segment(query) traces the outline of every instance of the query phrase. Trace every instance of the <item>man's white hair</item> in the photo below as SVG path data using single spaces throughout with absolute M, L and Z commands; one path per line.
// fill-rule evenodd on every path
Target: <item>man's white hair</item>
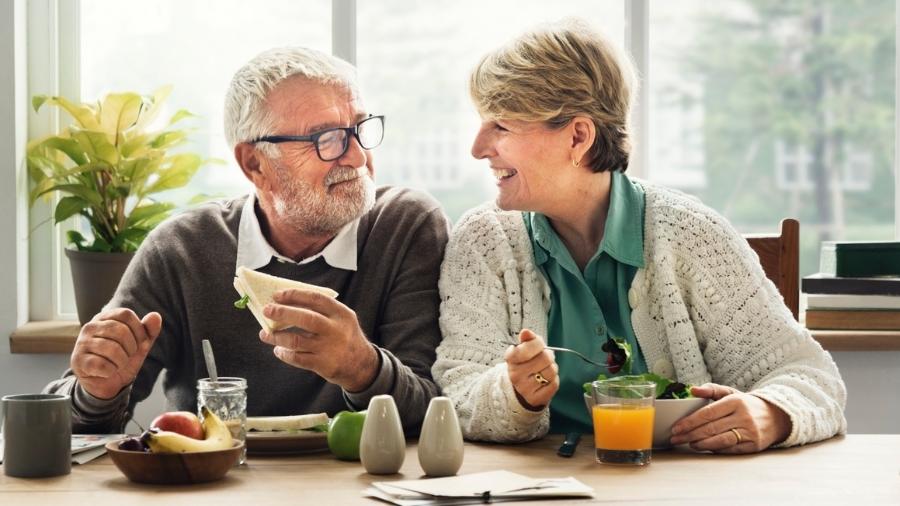
M 224 125 L 226 140 L 232 149 L 239 143 L 250 141 L 264 136 L 273 134 L 271 113 L 266 106 L 267 96 L 278 84 L 289 77 L 300 76 L 315 82 L 328 85 L 346 86 L 355 93 L 359 91 L 354 67 L 345 61 L 317 50 L 300 47 L 284 47 L 271 49 L 257 55 L 236 72 L 232 79 L 226 95 L 225 104 Z M 263 143 L 258 146 L 268 155 L 277 158 L 277 152 L 271 144 Z

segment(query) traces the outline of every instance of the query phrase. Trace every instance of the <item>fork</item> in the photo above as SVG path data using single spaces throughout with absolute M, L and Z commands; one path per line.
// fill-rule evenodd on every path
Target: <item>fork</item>
M 584 355 L 579 352 L 569 348 L 549 346 L 545 346 L 545 348 L 551 350 L 561 352 L 566 352 L 574 354 L 582 360 L 595 366 L 608 369 L 610 366 L 606 364 L 602 364 L 590 359 Z
M 593 360 L 587 357 L 581 353 L 572 349 L 561 347 L 549 346 L 545 346 L 545 349 L 561 352 L 565 352 L 574 354 L 582 360 L 595 366 L 603 368 L 610 368 L 610 365 L 600 363 Z M 516 346 L 519 344 L 510 342 L 511 345 Z

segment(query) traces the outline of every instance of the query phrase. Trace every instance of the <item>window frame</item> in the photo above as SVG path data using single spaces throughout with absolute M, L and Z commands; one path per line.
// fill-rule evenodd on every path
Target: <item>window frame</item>
M 78 63 L 80 55 L 80 12 L 81 0 L 38 0 L 27 2 L 27 42 L 28 98 L 37 94 L 63 95 L 77 100 L 80 96 L 80 69 Z M 68 263 L 63 261 L 65 240 L 64 226 L 48 226 L 45 222 L 51 219 L 53 210 L 60 197 L 54 194 L 48 201 L 41 200 L 29 209 L 28 229 L 21 232 L 28 237 L 28 321 L 63 320 L 78 319 L 74 313 L 63 313 L 64 298 L 73 299 L 75 295 L 60 288 L 69 275 Z M 61 116 L 56 108 L 45 108 L 38 114 L 28 107 L 28 140 L 59 132 Z M 19 197 L 28 205 L 27 186 Z

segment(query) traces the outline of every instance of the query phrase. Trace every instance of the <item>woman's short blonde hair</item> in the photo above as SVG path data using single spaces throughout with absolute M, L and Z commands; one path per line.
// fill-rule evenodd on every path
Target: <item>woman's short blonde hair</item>
M 551 128 L 566 126 L 575 116 L 591 117 L 597 132 L 596 138 L 588 153 L 588 166 L 596 172 L 627 169 L 631 150 L 629 114 L 637 83 L 634 69 L 629 58 L 607 38 L 582 21 L 575 19 L 568 19 L 555 23 L 542 25 L 483 57 L 470 76 L 469 88 L 471 96 L 480 114 L 486 118 L 545 122 Z

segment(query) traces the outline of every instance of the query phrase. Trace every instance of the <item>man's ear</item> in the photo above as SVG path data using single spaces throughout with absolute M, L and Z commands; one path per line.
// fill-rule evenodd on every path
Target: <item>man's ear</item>
M 579 165 L 584 162 L 583 158 L 592 146 L 596 137 L 596 129 L 594 123 L 590 118 L 583 116 L 577 116 L 570 121 L 571 137 L 571 143 L 573 161 L 577 161 Z
M 263 188 L 267 182 L 261 169 L 261 165 L 265 162 L 261 159 L 261 153 L 252 144 L 246 143 L 238 143 L 234 149 L 234 155 L 236 160 L 245 176 L 258 188 Z

